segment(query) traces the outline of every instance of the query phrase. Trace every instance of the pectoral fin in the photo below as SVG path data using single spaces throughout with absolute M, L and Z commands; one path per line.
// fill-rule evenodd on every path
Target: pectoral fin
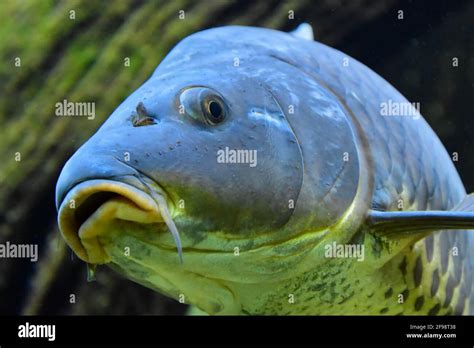
M 447 211 L 382 211 L 370 210 L 368 216 L 367 223 L 374 232 L 382 235 L 394 237 L 399 236 L 405 236 L 426 233 L 438 230 L 453 230 L 474 229 L 474 194 L 469 194 L 462 201 L 451 210 Z

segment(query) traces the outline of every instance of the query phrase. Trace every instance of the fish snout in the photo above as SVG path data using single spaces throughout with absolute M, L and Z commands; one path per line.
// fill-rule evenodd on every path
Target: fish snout
M 132 167 L 120 161 L 112 155 L 95 155 L 81 147 L 66 164 L 61 173 L 56 186 L 56 204 L 58 211 L 58 222 L 60 230 L 66 242 L 81 259 L 89 263 L 108 263 L 108 257 L 103 248 L 100 239 L 113 229 L 110 224 L 119 220 L 130 221 L 140 223 L 163 223 L 160 205 L 167 205 L 167 196 L 161 188 L 151 180 L 143 176 Z M 161 204 L 154 197 L 161 197 Z
M 64 199 L 68 191 L 75 186 L 85 181 L 99 178 L 122 181 L 120 178 L 132 177 L 138 175 L 137 171 L 110 155 L 102 155 L 88 151 L 82 148 L 69 159 L 61 172 L 56 185 L 56 208 L 59 209 L 61 203 Z

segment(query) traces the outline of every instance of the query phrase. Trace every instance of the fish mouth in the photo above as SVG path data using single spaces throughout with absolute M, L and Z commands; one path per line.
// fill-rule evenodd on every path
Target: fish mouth
M 60 205 L 58 212 L 58 222 L 61 233 L 66 242 L 81 260 L 91 264 L 103 264 L 111 261 L 99 239 L 107 233 L 110 228 L 110 222 L 114 220 L 121 220 L 139 223 L 155 223 L 166 224 L 174 239 L 180 260 L 182 261 L 182 247 L 178 231 L 172 219 L 170 210 L 173 206 L 164 190 L 153 181 L 147 178 L 138 178 L 130 175 L 119 180 L 101 179 L 87 180 L 77 184 L 68 191 Z

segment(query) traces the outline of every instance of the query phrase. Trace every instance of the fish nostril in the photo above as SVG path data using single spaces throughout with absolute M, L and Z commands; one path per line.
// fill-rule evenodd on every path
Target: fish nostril
M 155 119 L 151 117 L 142 118 L 134 117 L 133 116 L 132 123 L 134 127 L 138 127 L 150 125 L 153 125 L 157 123 Z
M 136 107 L 136 113 L 133 114 L 131 119 L 133 127 L 138 127 L 156 124 L 157 122 L 156 118 L 150 116 L 142 102 L 139 102 Z
M 138 116 L 143 117 L 147 117 L 149 116 L 145 107 L 143 103 L 141 102 L 139 102 L 136 107 L 136 111 L 138 115 Z

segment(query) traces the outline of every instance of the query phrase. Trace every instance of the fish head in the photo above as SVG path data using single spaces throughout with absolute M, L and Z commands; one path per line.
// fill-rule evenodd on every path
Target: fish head
M 56 197 L 60 230 L 67 243 L 82 260 L 92 264 L 107 263 L 139 282 L 176 298 L 182 293 L 209 312 L 223 312 L 226 297 L 235 297 L 219 280 L 235 277 L 241 268 L 241 280 L 259 263 L 258 258 L 240 256 L 272 241 L 272 234 L 284 227 L 290 219 L 301 188 L 303 170 L 301 149 L 281 107 L 269 89 L 257 79 L 252 78 L 250 70 L 235 66 L 231 55 L 215 55 L 210 63 L 199 57 L 179 66 L 163 62 L 152 77 L 121 104 L 98 130 L 66 163 L 57 182 Z M 212 289 L 213 295 L 195 289 L 200 287 Z M 183 257 L 181 263 L 176 250 L 176 243 Z M 221 291 L 222 299 L 215 295 Z
M 66 242 L 81 259 L 92 264 L 107 264 L 134 281 L 172 297 L 197 306 L 208 313 L 217 314 L 238 313 L 242 311 L 242 299 L 255 297 L 247 285 L 272 287 L 277 280 L 290 278 L 302 260 L 327 231 L 328 226 L 344 213 L 352 197 L 346 198 L 341 207 L 333 205 L 336 190 L 328 190 L 329 182 L 320 188 L 313 186 L 315 177 L 329 168 L 334 182 L 343 175 L 327 154 L 324 166 L 311 159 L 311 167 L 305 169 L 303 147 L 292 124 L 298 124 L 297 118 L 310 116 L 294 114 L 282 100 L 285 94 L 269 82 L 268 75 L 279 76 L 281 68 L 277 64 L 274 71 L 263 56 L 268 55 L 268 46 L 261 52 L 257 46 L 246 46 L 244 42 L 236 52 L 236 43 L 220 38 L 218 29 L 192 35 L 178 44 L 160 64 L 152 76 L 116 109 L 99 129 L 66 163 L 57 182 L 56 195 L 59 227 Z M 326 130 L 319 129 L 317 143 L 322 149 L 335 142 Z M 303 233 L 314 230 L 304 224 L 309 215 L 326 219 L 315 233 Z M 339 119 L 336 126 L 340 137 L 350 137 L 350 131 L 342 134 L 343 124 Z M 328 201 L 322 210 L 314 201 Z M 303 187 L 305 195 L 299 200 Z

